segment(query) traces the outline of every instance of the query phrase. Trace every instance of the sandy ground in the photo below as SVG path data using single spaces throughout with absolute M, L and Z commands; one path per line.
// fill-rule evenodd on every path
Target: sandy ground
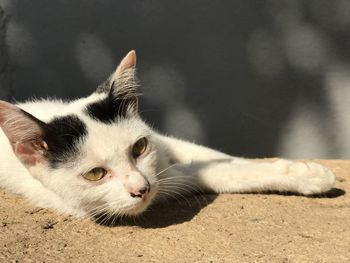
M 350 161 L 320 161 L 334 169 L 337 176 L 337 188 L 324 197 L 310 198 L 300 196 L 266 195 L 254 195 L 244 194 L 196 197 L 183 201 L 177 201 L 159 206 L 136 220 L 122 221 L 115 228 L 98 225 L 91 221 L 62 216 L 49 210 L 35 208 L 18 196 L 0 190 L 0 262 L 173 262 L 350 262 Z

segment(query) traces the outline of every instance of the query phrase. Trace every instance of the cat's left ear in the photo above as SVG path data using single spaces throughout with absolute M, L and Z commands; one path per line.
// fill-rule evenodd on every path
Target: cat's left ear
M 114 105 L 114 108 L 118 110 L 119 113 L 129 111 L 136 113 L 137 109 L 138 101 L 137 95 L 138 82 L 136 74 L 136 53 L 133 49 L 122 59 L 119 65 L 106 82 L 102 83 L 96 90 L 97 93 L 109 93 L 109 96 Z
M 111 83 L 114 81 L 119 81 L 119 79 L 125 77 L 125 75 L 135 75 L 136 63 L 136 52 L 133 50 L 132 50 L 128 52 L 128 53 L 122 60 L 117 68 L 113 74 L 112 74 L 110 79 Z

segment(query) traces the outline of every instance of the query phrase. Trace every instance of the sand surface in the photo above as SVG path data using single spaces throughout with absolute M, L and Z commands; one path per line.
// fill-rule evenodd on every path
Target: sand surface
M 136 220 L 123 221 L 114 227 L 101 226 L 91 221 L 71 218 L 48 210 L 34 207 L 18 196 L 0 189 L 0 262 L 210 262 L 350 262 L 350 161 L 319 161 L 333 168 L 337 176 L 336 189 L 321 198 L 310 198 L 299 196 L 237 194 L 233 195 L 225 194 L 217 196 L 212 195 L 176 201 L 159 206 Z

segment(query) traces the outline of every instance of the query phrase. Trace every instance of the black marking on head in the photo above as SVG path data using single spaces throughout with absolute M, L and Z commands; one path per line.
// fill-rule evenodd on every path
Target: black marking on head
M 127 118 L 129 113 L 136 113 L 137 99 L 136 95 L 134 96 L 128 96 L 128 94 L 118 94 L 115 98 L 111 91 L 107 97 L 96 102 L 90 104 L 86 106 L 85 112 L 92 118 L 96 120 L 107 124 L 115 122 L 117 118 Z
M 118 70 L 108 79 L 99 86 L 96 91 L 97 94 L 105 93 L 107 97 L 96 102 L 87 105 L 85 111 L 87 115 L 96 120 L 107 124 L 115 122 L 119 118 L 126 118 L 133 115 L 137 115 L 138 94 L 136 92 L 138 86 L 138 82 L 136 77 L 135 68 L 128 69 L 124 69 L 122 72 L 118 72 Z
M 58 117 L 54 119 L 50 122 L 45 125 L 45 131 L 43 135 L 43 139 L 48 145 L 48 149 L 45 154 L 45 156 L 50 163 L 52 167 L 57 167 L 61 163 L 72 161 L 78 152 L 78 142 L 82 140 L 87 135 L 87 131 L 86 126 L 77 116 L 73 115 L 69 115 L 62 117 Z

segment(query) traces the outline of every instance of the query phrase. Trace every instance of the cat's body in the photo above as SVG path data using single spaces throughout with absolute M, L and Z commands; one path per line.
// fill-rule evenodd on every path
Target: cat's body
M 122 214 L 135 215 L 141 213 L 155 200 L 165 197 L 199 191 L 206 191 L 218 193 L 231 192 L 289 191 L 307 195 L 325 192 L 333 186 L 335 178 L 332 172 L 319 164 L 284 160 L 270 161 L 258 161 L 233 157 L 211 149 L 173 138 L 161 135 L 151 129 L 142 121 L 137 113 L 136 83 L 134 78 L 135 52 L 130 52 L 123 60 L 114 74 L 89 97 L 69 102 L 50 100 L 34 101 L 16 105 L 0 101 L 0 186 L 22 195 L 39 206 L 52 208 L 64 213 L 79 216 L 88 216 L 99 214 L 118 215 Z

